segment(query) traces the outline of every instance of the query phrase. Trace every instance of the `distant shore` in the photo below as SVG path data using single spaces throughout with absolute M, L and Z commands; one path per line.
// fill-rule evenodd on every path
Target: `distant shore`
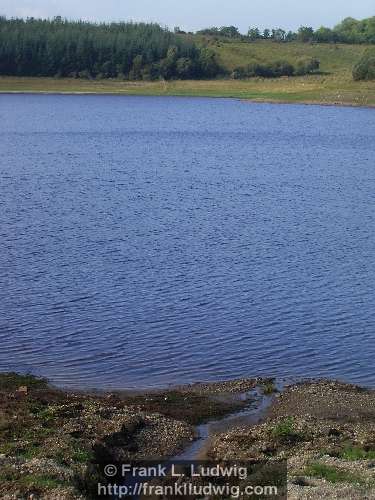
M 288 459 L 288 499 L 348 498 L 359 499 L 375 491 L 375 469 L 369 465 L 375 460 L 375 391 L 348 384 L 326 380 L 300 382 L 284 387 L 281 393 L 275 380 L 260 378 L 188 385 L 164 390 L 133 393 L 126 391 L 92 393 L 60 390 L 49 385 L 44 379 L 4 372 L 0 377 L 0 497 L 12 499 L 12 494 L 37 494 L 39 498 L 60 498 L 75 500 L 92 497 L 98 482 L 103 479 L 99 464 L 149 459 L 162 460 L 176 456 L 197 439 L 199 427 L 203 422 L 228 421 L 226 425 L 216 427 L 204 450 L 204 457 L 216 462 L 235 460 L 248 460 L 264 463 Z M 265 397 L 272 403 L 254 421 L 246 419 L 246 408 L 260 408 Z M 230 422 L 230 415 L 239 415 Z
M 0 94 L 46 94 L 69 95 L 127 95 L 201 97 L 234 98 L 252 102 L 287 104 L 295 104 L 367 107 L 375 107 L 375 82 L 354 82 L 349 75 L 338 77 L 334 75 L 312 75 L 303 77 L 268 79 L 255 78 L 244 80 L 232 80 L 228 79 L 206 80 L 156 81 L 155 82 L 137 81 L 132 82 L 113 79 L 103 80 L 87 80 L 68 78 L 58 79 L 53 78 L 21 77 L 0 77 Z

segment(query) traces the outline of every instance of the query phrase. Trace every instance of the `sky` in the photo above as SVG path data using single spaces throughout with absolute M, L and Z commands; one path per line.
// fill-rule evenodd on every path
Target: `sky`
M 147 21 L 154 21 L 172 28 L 176 26 L 188 31 L 194 31 L 211 26 L 233 25 L 239 27 L 241 32 L 246 32 L 249 26 L 257 26 L 262 29 L 266 27 L 273 28 L 280 27 L 287 30 L 295 30 L 302 25 L 312 26 L 316 28 L 322 25 L 332 27 L 344 18 L 351 16 L 359 19 L 375 15 L 375 0 L 187 0 L 0 0 L 0 14 L 9 17 L 53 17 L 57 15 L 71 19 L 81 19 L 95 21 L 116 21 L 120 20 Z

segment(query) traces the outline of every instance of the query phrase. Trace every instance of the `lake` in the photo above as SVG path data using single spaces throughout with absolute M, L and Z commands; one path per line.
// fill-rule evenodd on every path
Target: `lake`
M 331 377 L 375 387 L 375 109 L 291 105 L 257 104 L 228 99 L 114 96 L 0 95 L 0 246 L 0 370 L 29 372 L 48 377 L 54 384 L 70 387 L 131 388 L 259 375 L 283 377 Z

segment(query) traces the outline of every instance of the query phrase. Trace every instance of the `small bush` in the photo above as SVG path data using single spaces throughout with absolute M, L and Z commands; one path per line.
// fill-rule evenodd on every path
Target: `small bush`
M 294 433 L 294 419 L 291 417 L 289 417 L 284 420 L 275 426 L 275 427 L 272 432 L 275 437 L 286 437 Z
M 301 76 L 299 75 L 304 75 L 313 73 L 319 70 L 320 66 L 320 62 L 318 59 L 314 58 L 311 58 L 307 59 L 303 59 L 298 61 L 295 69 L 295 74 Z
M 375 50 L 368 49 L 357 64 L 353 67 L 353 79 L 357 81 L 362 80 L 375 80 Z
M 302 441 L 305 437 L 295 429 L 295 422 L 292 417 L 288 417 L 279 423 L 275 426 L 272 432 L 273 437 L 278 439 L 283 442 L 289 443 L 293 443 L 298 441 Z
M 270 395 L 276 392 L 277 392 L 276 386 L 275 385 L 274 380 L 267 380 L 262 384 L 262 388 L 263 394 L 268 395 Z

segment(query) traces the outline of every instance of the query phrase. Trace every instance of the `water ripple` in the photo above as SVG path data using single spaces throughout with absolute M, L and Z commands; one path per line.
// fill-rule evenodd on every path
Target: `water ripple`
M 0 370 L 30 371 L 50 378 L 54 383 L 72 387 L 140 387 L 258 375 L 297 377 L 327 376 L 375 386 L 374 360 L 375 298 L 373 291 L 375 276 L 374 188 L 375 126 L 372 110 L 256 104 L 251 105 L 232 100 L 98 96 L 7 96 L 0 96 L 3 120 L 0 124 L 0 246 Z

